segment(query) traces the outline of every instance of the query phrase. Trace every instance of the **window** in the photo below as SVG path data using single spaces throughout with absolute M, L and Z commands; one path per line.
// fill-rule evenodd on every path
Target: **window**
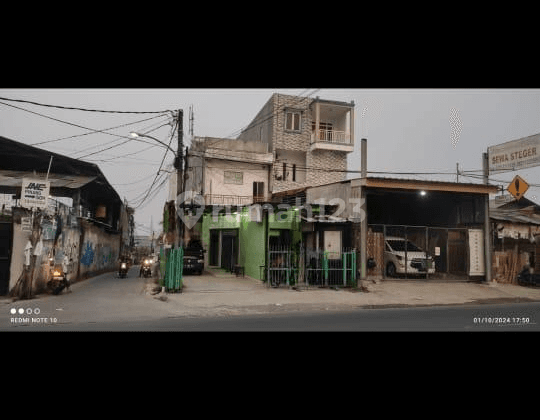
M 296 164 L 293 164 L 292 167 L 292 181 L 295 182 L 296 182 Z
M 284 181 L 287 180 L 287 165 L 284 161 L 283 166 L 283 176 L 282 178 Z
M 264 182 L 253 182 L 253 194 L 254 202 L 263 201 L 264 199 Z
M 319 129 L 322 130 L 326 130 L 330 131 L 333 130 L 333 124 L 330 122 L 326 122 L 320 121 L 319 124 Z M 312 131 L 315 131 L 315 127 L 316 123 L 315 121 L 312 121 Z
M 235 184 L 242 185 L 243 183 L 243 172 L 224 171 L 224 184 Z
M 295 131 L 301 131 L 301 112 L 297 111 L 287 111 L 286 114 L 286 119 L 285 128 L 286 130 Z

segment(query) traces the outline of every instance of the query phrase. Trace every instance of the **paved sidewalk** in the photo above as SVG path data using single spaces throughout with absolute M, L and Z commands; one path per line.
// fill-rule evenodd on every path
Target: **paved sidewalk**
M 233 275 L 221 273 L 214 275 L 207 272 L 201 276 L 185 276 L 183 294 L 161 294 L 150 297 L 154 299 L 164 296 L 162 303 L 169 311 L 169 316 L 187 317 L 222 316 L 278 312 L 351 310 L 361 308 L 446 305 L 505 302 L 540 301 L 540 288 L 532 288 L 503 284 L 486 285 L 477 283 L 452 281 L 446 282 L 430 282 L 425 280 L 387 281 L 368 285 L 369 292 L 352 291 L 348 289 L 315 288 L 301 291 L 285 288 L 270 288 L 260 281 L 247 277 L 237 277 Z

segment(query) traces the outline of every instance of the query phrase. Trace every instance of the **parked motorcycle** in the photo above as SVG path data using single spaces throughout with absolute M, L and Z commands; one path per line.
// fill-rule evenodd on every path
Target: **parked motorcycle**
M 525 285 L 540 286 L 540 274 L 531 273 L 531 269 L 527 266 L 522 269 L 522 271 L 518 274 L 517 278 L 518 284 L 523 285 Z
M 142 264 L 141 268 L 141 272 L 142 276 L 147 277 L 151 277 L 152 274 L 151 263 L 149 259 L 145 259 Z
M 54 295 L 60 294 L 65 288 L 70 291 L 70 283 L 67 279 L 66 274 L 60 266 L 54 266 L 51 270 L 51 274 L 52 278 L 47 283 L 48 288 L 51 290 Z
M 118 276 L 121 278 L 126 278 L 127 276 L 128 271 L 128 267 L 126 262 L 121 262 L 119 268 L 118 272 Z

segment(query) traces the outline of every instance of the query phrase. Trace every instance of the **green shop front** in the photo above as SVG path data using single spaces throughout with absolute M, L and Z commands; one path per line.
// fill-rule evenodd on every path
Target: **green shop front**
M 203 245 L 208 251 L 205 255 L 207 265 L 211 267 L 219 267 L 232 272 L 237 266 L 242 267 L 245 274 L 255 279 L 264 280 L 264 268 L 267 264 L 268 252 L 268 246 L 280 245 L 287 246 L 293 246 L 302 240 L 301 224 L 298 210 L 289 209 L 277 209 L 256 205 L 248 207 L 238 208 L 238 210 L 227 213 L 223 211 L 217 214 L 206 212 L 202 218 L 202 235 Z

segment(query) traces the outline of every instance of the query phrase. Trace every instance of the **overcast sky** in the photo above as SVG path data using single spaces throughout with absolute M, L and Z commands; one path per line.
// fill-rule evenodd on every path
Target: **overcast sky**
M 507 89 L 310 89 L 292 89 L 0 89 L 0 96 L 63 106 L 122 111 L 154 111 L 184 109 L 184 142 L 189 145 L 188 108 L 194 105 L 194 136 L 228 137 L 236 134 L 251 121 L 274 92 L 308 95 L 347 102 L 354 101 L 356 105 L 355 132 L 355 150 L 348 158 L 349 170 L 360 170 L 360 137 L 368 138 L 368 171 L 409 172 L 448 172 L 448 175 L 398 175 L 402 177 L 455 181 L 456 162 L 464 171 L 481 170 L 481 155 L 490 146 L 540 133 L 540 89 Z M 135 141 L 131 141 L 106 151 L 101 150 L 119 144 L 126 140 L 101 133 L 94 133 L 35 146 L 58 153 L 96 163 L 122 198 L 126 198 L 131 205 L 151 186 L 166 149 Z M 4 103 L 45 115 L 41 116 L 0 104 L 0 135 L 27 144 L 42 142 L 88 133 L 88 130 L 49 119 L 45 116 L 98 130 L 156 117 L 157 114 L 112 114 L 50 108 L 24 103 L 9 102 L 0 99 Z M 158 231 L 169 186 L 165 183 L 159 192 L 136 209 L 137 234 L 148 234 L 153 216 L 153 229 Z M 165 124 L 171 117 L 164 116 L 107 131 L 118 136 L 127 136 L 131 131 L 146 132 L 166 143 L 172 128 Z M 494 175 L 491 182 L 505 186 L 517 173 L 529 183 L 540 184 L 540 167 Z M 531 187 L 524 196 L 540 203 L 540 187 Z M 170 170 L 174 155 L 168 152 L 163 168 Z M 460 182 L 481 182 L 476 179 L 460 176 Z M 399 176 L 391 174 L 377 174 L 377 176 Z M 176 150 L 176 138 L 171 146 Z M 360 176 L 349 173 L 348 178 Z

